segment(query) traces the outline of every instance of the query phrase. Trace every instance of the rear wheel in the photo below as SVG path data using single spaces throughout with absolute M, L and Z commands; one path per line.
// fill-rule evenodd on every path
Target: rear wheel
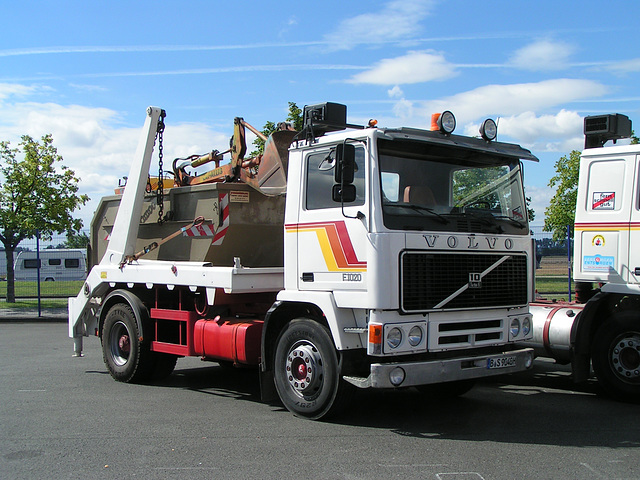
M 640 401 L 640 316 L 633 312 L 621 312 L 614 315 L 598 329 L 593 343 L 592 358 L 593 367 L 599 383 L 609 395 L 628 401 Z
M 161 380 L 167 377 L 172 373 L 175 368 L 177 361 L 178 357 L 175 355 L 163 353 L 157 353 L 153 352 L 153 370 L 151 376 L 153 380 Z
M 328 329 L 312 319 L 297 319 L 290 322 L 281 333 L 277 345 L 274 361 L 275 383 L 279 396 L 285 407 L 295 415 L 312 419 L 319 419 L 336 413 L 347 403 L 351 387 L 341 378 L 337 354 Z
M 102 347 L 104 361 L 112 377 L 123 382 L 137 382 L 147 380 L 152 372 L 153 361 L 148 342 L 143 342 L 139 340 L 141 336 L 132 308 L 127 303 L 118 303 L 111 307 L 106 316 L 102 334 Z

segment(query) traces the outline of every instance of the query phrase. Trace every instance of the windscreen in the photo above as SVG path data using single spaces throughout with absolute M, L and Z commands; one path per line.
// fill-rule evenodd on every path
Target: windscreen
M 426 142 L 394 140 L 379 140 L 378 149 L 381 177 L 383 213 L 384 224 L 387 228 L 397 230 L 418 230 L 469 233 L 486 233 L 528 235 L 528 228 L 526 206 L 523 195 L 522 178 L 519 159 L 464 148 L 434 145 Z

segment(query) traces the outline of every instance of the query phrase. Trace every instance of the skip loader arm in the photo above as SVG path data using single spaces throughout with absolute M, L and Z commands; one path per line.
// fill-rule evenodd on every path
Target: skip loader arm
M 90 300 L 95 294 L 94 290 L 100 287 L 101 283 L 97 273 L 101 265 L 120 265 L 126 256 L 134 254 L 135 245 L 138 233 L 139 223 L 153 150 L 157 134 L 164 129 L 165 110 L 157 107 L 148 107 L 146 119 L 139 141 L 134 159 L 132 163 L 126 187 L 115 220 L 112 232 L 106 252 L 99 264 L 92 269 L 83 288 L 76 298 L 70 297 L 68 305 L 69 313 L 69 336 L 74 338 L 75 351 L 78 356 L 82 349 L 82 337 L 85 333 L 82 318 L 90 313 Z

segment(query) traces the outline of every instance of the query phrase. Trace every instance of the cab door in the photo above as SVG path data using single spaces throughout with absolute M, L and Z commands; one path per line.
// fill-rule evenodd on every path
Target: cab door
M 629 281 L 629 262 L 640 267 L 640 255 L 629 246 L 640 240 L 640 233 L 629 228 L 634 221 L 640 226 L 637 193 L 633 187 L 637 182 L 635 154 L 632 158 L 624 155 L 610 155 L 590 158 L 586 152 L 583 156 L 580 184 L 584 191 L 583 197 L 579 193 L 575 224 L 576 254 L 574 263 L 575 279 L 608 283 L 621 283 Z
M 640 283 L 640 155 L 635 155 L 633 159 L 630 163 L 635 166 L 635 173 L 633 181 L 633 185 L 631 199 L 632 203 L 631 210 L 631 218 L 629 224 L 629 258 L 628 269 L 629 273 L 627 281 L 630 283 Z
M 296 224 L 298 256 L 298 289 L 303 290 L 331 290 L 360 289 L 364 288 L 367 268 L 366 255 L 367 231 L 366 223 L 358 212 L 366 212 L 367 205 L 365 149 L 361 146 L 356 147 L 356 164 L 353 184 L 356 190 L 355 201 L 347 203 L 336 202 L 332 197 L 332 190 L 335 184 L 336 152 L 336 145 L 322 147 L 309 152 L 303 157 L 303 176 L 304 180 L 298 224 Z

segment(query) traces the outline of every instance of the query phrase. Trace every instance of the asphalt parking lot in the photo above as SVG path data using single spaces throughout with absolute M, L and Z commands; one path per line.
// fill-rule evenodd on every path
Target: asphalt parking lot
M 504 377 L 479 384 L 465 396 L 445 403 L 427 399 L 416 391 L 359 391 L 350 410 L 332 422 L 313 422 L 296 418 L 277 404 L 260 403 L 256 371 L 231 369 L 194 358 L 180 359 L 175 373 L 159 385 L 133 385 L 117 383 L 105 372 L 98 338 L 86 338 L 84 358 L 72 358 L 72 344 L 65 323 L 22 322 L 14 321 L 0 324 L 0 479 L 67 478 L 293 479 L 298 478 L 345 479 L 385 479 L 389 478 L 465 480 L 476 479 L 640 479 L 640 433 L 637 427 L 639 405 L 619 403 L 599 396 L 597 385 L 592 382 L 577 388 L 570 383 L 568 369 L 537 360 L 534 372 Z

